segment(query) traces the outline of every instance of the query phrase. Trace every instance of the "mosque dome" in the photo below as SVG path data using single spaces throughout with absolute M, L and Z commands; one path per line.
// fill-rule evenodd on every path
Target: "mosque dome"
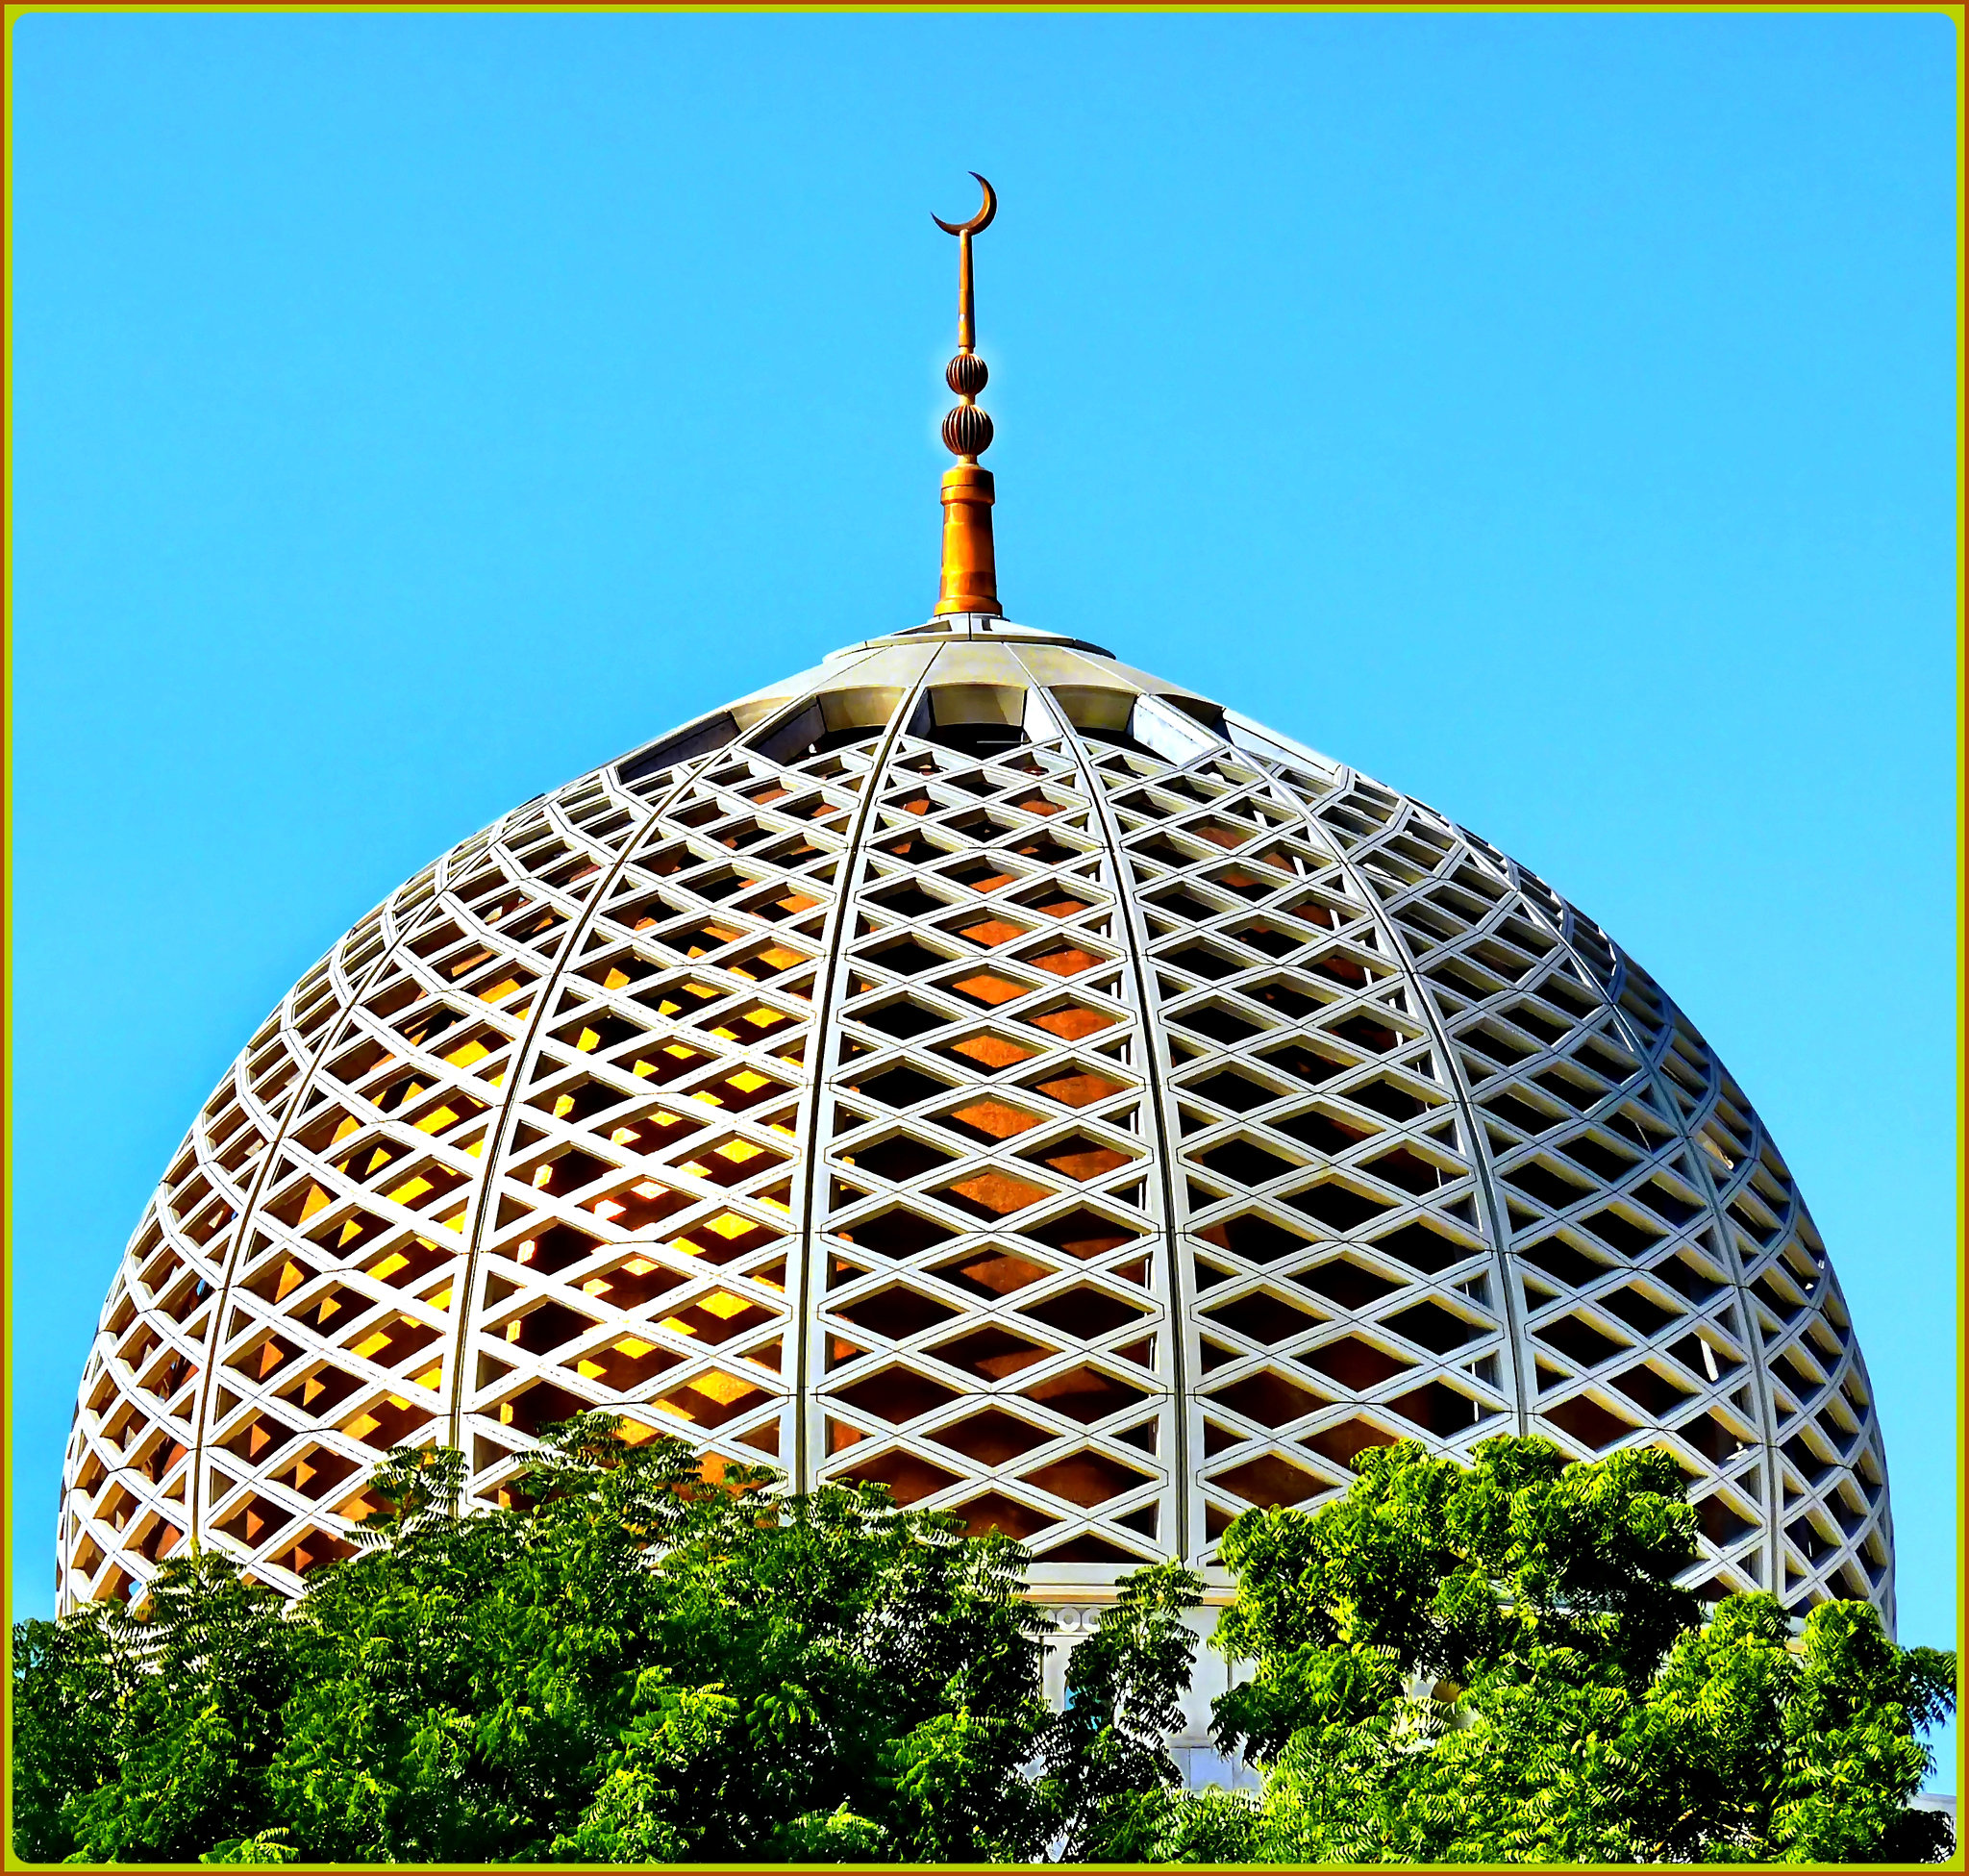
M 540 1429 L 588 1409 L 619 1413 L 631 1438 L 682 1434 L 720 1465 L 771 1463 L 797 1488 L 860 1479 L 1025 1540 L 1036 1596 L 1099 1601 L 1125 1570 L 1180 1556 L 1221 1588 L 1215 1543 L 1239 1512 L 1340 1492 L 1362 1447 L 1410 1438 L 1454 1456 L 1499 1433 L 1537 1433 L 1579 1458 L 1658 1445 L 1683 1466 L 1703 1532 L 1692 1585 L 1893 1606 L 1891 1535 L 1882 1443 L 1860 1352 L 1823 1245 L 1768 1131 L 1694 1026 L 1638 963 L 1547 884 L 1433 809 L 1082 639 L 1007 623 L 996 610 L 988 482 L 974 454 L 945 477 L 945 599 L 930 623 L 860 643 L 527 803 L 436 860 L 354 926 L 266 1019 L 198 1114 L 133 1236 L 87 1363 L 65 1464 L 59 1538 L 61 1606 L 134 1589 L 194 1539 L 286 1593 L 350 1545 L 374 1468 L 400 1442 L 460 1447 L 475 1504 L 510 1494 Z
M 634 1435 L 682 1433 L 716 1461 L 778 1463 L 798 1486 L 849 1477 L 1019 1535 L 1061 1594 L 1166 1555 L 1204 1563 L 1238 1511 L 1334 1492 L 1362 1445 L 1413 1437 L 1455 1454 L 1498 1432 L 1538 1432 L 1580 1457 L 1660 1444 L 1684 1465 L 1703 1519 L 1702 1583 L 1892 1603 L 1883 1453 L 1861 1357 L 1821 1241 L 1767 1130 L 1693 1026 L 1637 963 L 1542 881 L 1426 806 L 1084 642 L 960 613 L 855 647 L 531 802 L 441 857 L 359 923 L 284 999 L 203 1108 L 133 1238 L 88 1360 L 67 1461 L 61 1549 L 64 1606 L 131 1584 L 195 1535 L 284 1590 L 346 1547 L 371 1468 L 393 1443 L 435 1439 L 465 1450 L 475 1500 L 497 1502 L 541 1427 L 590 1408 L 620 1413 Z

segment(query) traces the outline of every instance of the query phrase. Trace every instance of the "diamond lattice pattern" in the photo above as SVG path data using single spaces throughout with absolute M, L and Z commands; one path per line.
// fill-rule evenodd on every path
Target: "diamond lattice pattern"
M 1701 1586 L 1893 1603 L 1884 1453 L 1861 1358 L 1821 1239 L 1751 1104 L 1660 987 L 1545 883 L 1414 800 L 1081 647 L 960 620 L 951 640 L 905 634 L 568 785 L 455 848 L 360 923 L 284 1000 L 201 1112 L 130 1243 L 87 1363 L 66 1468 L 61 1533 L 62 1604 L 133 1589 L 195 1534 L 284 1591 L 347 1546 L 379 1456 L 401 1441 L 461 1445 L 479 1502 L 504 1501 L 539 1429 L 590 1407 L 621 1413 L 631 1438 L 684 1433 L 718 1464 L 771 1460 L 799 1482 L 859 1478 L 1026 1540 L 1040 1576 L 1071 1586 L 1174 1554 L 1203 1564 L 1240 1510 L 1325 1498 L 1361 1447 L 1411 1437 L 1452 1454 L 1500 1431 L 1535 1430 L 1580 1457 L 1657 1444 L 1682 1463 L 1702 1516 Z

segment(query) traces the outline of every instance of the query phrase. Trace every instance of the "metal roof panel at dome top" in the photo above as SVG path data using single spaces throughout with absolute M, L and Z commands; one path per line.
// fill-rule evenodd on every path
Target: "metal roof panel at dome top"
M 1154 676 L 1120 663 L 1112 654 L 1083 640 L 1015 627 L 1011 633 L 918 638 L 911 634 L 885 635 L 831 653 L 820 665 L 760 688 L 715 714 L 730 717 L 735 730 L 748 727 L 768 712 L 796 698 L 829 704 L 865 691 L 889 696 L 902 687 L 923 684 L 938 687 L 977 684 L 1042 685 L 1064 696 L 1107 697 L 1101 708 L 1109 714 L 1126 713 L 1136 696 L 1157 697 L 1202 722 L 1217 722 L 1224 716 L 1222 707 Z M 667 737 L 650 748 L 669 747 Z
M 203 1108 L 133 1238 L 87 1362 L 66 1467 L 60 1542 L 62 1606 L 138 1581 L 195 1538 L 287 1591 L 346 1546 L 381 1453 L 403 1439 L 459 1444 L 477 1503 L 507 1493 L 540 1427 L 587 1407 L 618 1412 L 636 1436 L 683 1433 L 715 1462 L 773 1460 L 799 1485 L 861 1478 L 1026 1539 L 1038 1587 L 1086 1596 L 1143 1561 L 1178 1555 L 1213 1572 L 1216 1538 L 1242 1508 L 1327 1497 L 1361 1446 L 1411 1437 L 1451 1454 L 1499 1431 L 1537 1431 L 1581 1457 L 1657 1443 L 1682 1463 L 1703 1520 L 1698 1583 L 1893 1603 L 1884 1452 L 1860 1355 L 1821 1240 L 1762 1122 L 1683 1013 L 1615 943 L 1537 878 L 1416 800 L 1102 656 L 997 634 L 876 641 L 528 803 L 434 863 L 364 919 L 283 1001 Z
M 936 638 L 1060 645 L 1105 659 L 1112 659 L 1113 653 L 1105 647 L 1081 638 L 1052 633 L 1008 620 L 997 614 L 946 614 L 910 628 L 847 647 L 829 655 L 830 661 L 849 657 L 869 647 L 897 643 L 911 643 Z

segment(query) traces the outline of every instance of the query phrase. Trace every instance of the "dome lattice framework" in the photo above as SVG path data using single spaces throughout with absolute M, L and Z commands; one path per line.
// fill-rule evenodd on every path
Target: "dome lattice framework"
M 773 1462 L 797 1485 L 858 1477 L 1024 1538 L 1041 1589 L 1067 1596 L 1165 1555 L 1203 1564 L 1238 1511 L 1333 1493 L 1362 1445 L 1416 1437 L 1450 1454 L 1501 1431 L 1536 1431 L 1582 1458 L 1654 1443 L 1682 1463 L 1702 1517 L 1701 1585 L 1893 1603 L 1883 1450 L 1860 1355 L 1820 1239 L 1766 1129 L 1693 1026 L 1620 947 L 1538 879 L 1422 804 L 1089 647 L 974 613 L 869 642 L 515 811 L 407 882 L 298 983 L 203 1108 L 131 1241 L 87 1362 L 66 1463 L 60 1540 L 62 1605 L 132 1588 L 195 1536 L 287 1592 L 347 1542 L 381 1454 L 402 1440 L 461 1446 L 476 1502 L 500 1502 L 541 1427 L 591 1407 L 621 1413 L 633 1438 L 683 1433 L 719 1463 Z

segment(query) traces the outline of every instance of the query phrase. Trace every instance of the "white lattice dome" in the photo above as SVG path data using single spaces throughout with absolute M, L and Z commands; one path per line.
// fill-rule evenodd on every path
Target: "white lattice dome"
M 848 1475 L 1026 1539 L 1038 1591 L 1070 1600 L 1165 1555 L 1203 1564 L 1238 1511 L 1334 1492 L 1360 1446 L 1411 1436 L 1453 1453 L 1498 1432 L 1537 1431 L 1579 1456 L 1657 1443 L 1687 1469 L 1706 1538 L 1694 1583 L 1893 1603 L 1884 1455 L 1860 1356 L 1818 1235 L 1751 1104 L 1654 981 L 1545 884 L 1423 805 L 1081 642 L 963 614 L 857 647 L 525 806 L 440 858 L 353 929 L 268 1018 L 197 1117 L 119 1268 L 83 1380 L 60 1523 L 62 1605 L 128 1587 L 195 1535 L 286 1591 L 343 1546 L 382 1451 L 406 1439 L 461 1446 L 478 1501 L 497 1502 L 540 1427 L 589 1407 L 697 1441 L 713 1461 L 775 1462 L 800 1486 Z

